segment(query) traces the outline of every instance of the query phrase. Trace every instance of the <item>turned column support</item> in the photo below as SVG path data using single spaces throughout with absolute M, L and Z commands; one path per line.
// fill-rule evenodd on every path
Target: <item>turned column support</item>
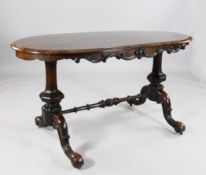
M 163 54 L 161 51 L 160 53 L 156 55 L 153 59 L 153 66 L 152 71 L 148 76 L 147 78 L 151 84 L 150 85 L 150 86 L 155 88 L 159 90 L 161 90 L 165 87 L 160 83 L 166 80 L 166 76 L 162 71 L 162 54 Z
M 60 113 L 61 109 L 60 103 L 64 96 L 62 92 L 58 90 L 57 83 L 57 62 L 55 61 L 47 62 L 46 60 L 45 64 L 46 72 L 46 86 L 45 90 L 41 93 L 40 92 L 40 97 L 43 102 L 45 102 L 45 103 L 42 107 L 42 116 L 35 119 L 36 124 L 41 127 L 52 126 L 53 126 L 53 124 L 52 117 L 54 113 Z

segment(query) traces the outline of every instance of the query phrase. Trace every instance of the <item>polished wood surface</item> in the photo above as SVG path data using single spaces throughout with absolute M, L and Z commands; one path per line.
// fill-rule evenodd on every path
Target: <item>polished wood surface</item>
M 81 33 L 59 34 L 46 35 L 30 37 L 18 40 L 12 43 L 11 47 L 17 51 L 17 57 L 24 59 L 38 59 L 38 55 L 45 55 L 42 57 L 45 61 L 51 59 L 44 56 L 46 55 L 54 55 L 58 56 L 65 55 L 70 55 L 103 52 L 115 51 L 119 51 L 127 49 L 134 49 L 146 47 L 158 47 L 174 45 L 179 44 L 189 43 L 192 39 L 191 37 L 183 34 L 168 32 L 146 31 L 120 31 L 116 32 L 99 32 Z M 56 56 L 56 59 L 51 58 L 52 60 L 58 60 L 62 58 Z

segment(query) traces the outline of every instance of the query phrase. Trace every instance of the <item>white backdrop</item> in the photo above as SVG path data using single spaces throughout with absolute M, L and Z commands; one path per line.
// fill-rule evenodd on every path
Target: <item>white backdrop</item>
M 89 175 L 93 174 L 104 175 L 123 175 L 127 174 L 134 175 L 138 174 L 145 175 L 175 175 L 206 175 L 206 148 L 206 117 L 205 105 L 206 93 L 206 74 L 204 53 L 205 29 L 204 21 L 205 1 L 201 0 L 51 0 L 37 0 L 33 1 L 25 0 L 0 0 L 0 142 L 0 175 L 23 175 L 33 174 L 46 175 L 59 174 Z M 168 81 L 164 82 L 165 87 L 172 99 L 173 117 L 178 120 L 183 121 L 186 125 L 186 132 L 180 138 L 164 120 L 160 105 L 150 102 L 142 106 L 129 108 L 127 104 L 122 104 L 115 108 L 78 113 L 73 115 L 67 115 L 67 119 L 71 136 L 71 143 L 74 149 L 81 153 L 85 160 L 85 165 L 81 171 L 73 169 L 60 147 L 56 131 L 44 128 L 39 130 L 34 124 L 33 118 L 40 114 L 42 103 L 37 95 L 44 89 L 44 64 L 39 61 L 23 61 L 16 58 L 14 53 L 9 46 L 12 41 L 24 37 L 43 34 L 77 32 L 100 31 L 108 30 L 153 30 L 182 32 L 193 36 L 195 40 L 185 50 L 172 55 L 164 54 L 163 65 L 163 70 L 168 76 Z M 98 101 L 107 97 L 131 95 L 135 94 L 143 85 L 148 84 L 146 77 L 151 70 L 152 59 L 144 59 L 127 62 L 111 59 L 106 63 L 92 64 L 86 61 L 77 64 L 68 60 L 60 61 L 58 66 L 59 74 L 59 89 L 63 91 L 66 97 L 62 102 L 63 109 L 77 105 L 82 105 Z M 196 76 L 195 80 L 191 73 Z
M 206 64 L 206 60 L 204 56 L 205 45 L 206 33 L 205 35 L 206 28 L 206 24 L 204 21 L 206 14 L 205 8 L 206 6 L 206 1 L 198 0 L 191 0 L 191 18 L 192 24 L 191 29 L 193 32 L 194 41 L 193 44 L 193 54 L 191 58 L 190 67 L 190 69 L 196 77 L 200 80 L 206 80 L 206 70 L 205 66 Z

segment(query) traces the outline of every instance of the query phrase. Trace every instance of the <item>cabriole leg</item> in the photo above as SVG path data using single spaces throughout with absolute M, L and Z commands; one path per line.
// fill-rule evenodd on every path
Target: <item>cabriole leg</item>
M 139 105 L 145 102 L 147 98 L 152 101 L 154 101 L 161 104 L 162 106 L 164 117 L 168 123 L 170 125 L 174 128 L 177 133 L 182 134 L 185 130 L 185 126 L 182 122 L 176 121 L 172 118 L 171 113 L 172 109 L 171 108 L 171 104 L 170 99 L 166 92 L 163 90 L 164 86 L 160 83 L 166 80 L 166 76 L 162 71 L 162 53 L 161 51 L 158 55 L 153 58 L 153 68 L 152 73 L 149 74 L 147 78 L 150 82 L 150 84 L 146 86 L 143 87 L 140 93 L 140 100 L 130 101 L 129 103 L 130 105 L 134 104 L 135 105 Z
M 58 132 L 60 141 L 61 143 L 62 148 L 64 151 L 66 155 L 71 161 L 72 165 L 76 168 L 81 168 L 83 164 L 84 163 L 81 155 L 73 151 L 70 145 L 69 140 L 70 137 L 68 133 L 67 125 L 66 121 L 62 115 L 60 114 L 55 114 L 53 117 L 54 125 Z

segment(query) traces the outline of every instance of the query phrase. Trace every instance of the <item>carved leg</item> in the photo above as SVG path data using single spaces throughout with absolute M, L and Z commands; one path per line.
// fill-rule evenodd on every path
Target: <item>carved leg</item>
M 66 155 L 71 161 L 72 165 L 76 168 L 81 168 L 84 163 L 82 157 L 77 153 L 73 151 L 69 143 L 69 140 L 70 136 L 68 134 L 67 124 L 65 119 L 64 118 L 61 114 L 55 114 L 53 117 L 54 125 L 58 132 L 61 144 L 64 151 Z
M 163 86 L 161 83 L 161 82 L 166 80 L 166 76 L 162 71 L 162 52 L 161 52 L 156 56 L 154 57 L 153 62 L 153 68 L 152 73 L 148 75 L 148 79 L 150 82 L 150 84 L 142 88 L 140 95 L 141 98 L 139 100 L 128 102 L 131 106 L 132 104 L 136 105 L 139 105 L 145 102 L 147 97 L 150 101 L 154 101 L 162 104 L 163 112 L 165 118 L 169 125 L 170 125 L 174 128 L 176 132 L 182 134 L 185 130 L 185 126 L 182 122 L 176 121 L 172 118 L 171 113 L 171 103 L 169 97 L 166 92 L 163 91 Z
M 170 99 L 166 92 L 165 92 L 162 90 L 158 92 L 160 100 L 161 105 L 162 103 L 163 113 L 165 118 L 168 123 L 174 128 L 177 133 L 183 134 L 183 133 L 185 130 L 185 126 L 182 122 L 176 121 L 172 118 L 171 113 L 172 109 L 171 108 L 171 104 Z
M 71 147 L 70 147 L 68 139 L 69 139 L 69 135 L 68 135 L 66 122 L 63 116 L 61 114 L 60 116 L 61 109 L 60 102 L 64 97 L 63 93 L 62 92 L 58 90 L 57 85 L 56 64 L 57 64 L 56 60 L 51 62 L 45 62 L 46 68 L 46 89 L 40 95 L 41 100 L 46 103 L 45 104 L 42 108 L 42 115 L 38 117 L 35 118 L 35 122 L 37 126 L 42 127 L 52 126 L 53 127 L 58 130 L 59 135 L 61 144 L 64 151 L 67 156 L 71 161 L 73 165 L 75 168 L 79 168 L 83 165 L 83 161 L 80 155 L 72 151 Z

